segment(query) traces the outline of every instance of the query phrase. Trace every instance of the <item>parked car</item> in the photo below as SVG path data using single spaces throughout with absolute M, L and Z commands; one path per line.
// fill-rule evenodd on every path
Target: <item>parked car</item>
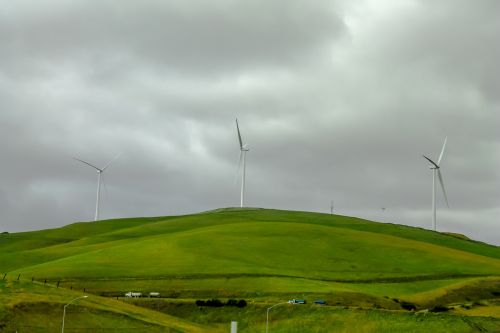
M 306 300 L 302 299 L 291 299 L 293 300 L 289 300 L 288 303 L 297 304 L 306 304 Z

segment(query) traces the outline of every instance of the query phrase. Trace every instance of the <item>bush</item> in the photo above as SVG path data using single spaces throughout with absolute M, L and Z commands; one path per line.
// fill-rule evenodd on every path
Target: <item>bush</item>
M 238 302 L 238 301 L 234 299 L 230 299 L 226 302 L 226 306 L 237 306 Z
M 202 300 L 198 300 L 194 303 L 199 307 L 203 306 L 214 307 L 230 306 L 234 306 L 240 308 L 247 306 L 247 302 L 246 301 L 242 299 L 242 300 L 229 299 L 226 303 L 221 302 L 219 299 L 212 299 L 206 301 Z
M 224 304 L 218 299 L 214 299 L 206 301 L 206 306 L 215 307 L 222 307 Z
M 416 308 L 415 304 L 409 302 L 403 301 L 401 301 L 400 304 L 402 308 L 409 311 L 413 311 L 417 309 Z
M 450 309 L 448 307 L 441 305 L 436 305 L 428 311 L 433 312 L 446 312 Z

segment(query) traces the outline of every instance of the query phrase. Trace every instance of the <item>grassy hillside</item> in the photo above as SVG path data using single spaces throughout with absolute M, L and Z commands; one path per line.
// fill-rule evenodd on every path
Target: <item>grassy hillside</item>
M 188 321 L 112 299 L 89 295 L 87 299 L 81 299 L 71 304 L 67 309 L 65 321 L 65 332 L 83 332 L 81 331 L 95 332 L 102 331 L 111 332 L 218 332 L 210 326 L 189 323 Z M 61 288 L 57 289 L 49 285 L 44 286 L 37 283 L 12 281 L 2 281 L 0 283 L 0 331 L 11 332 L 55 332 L 61 329 L 63 309 L 64 305 L 83 294 L 75 291 L 66 290 Z
M 310 307 L 295 310 L 324 322 L 339 321 L 338 316 L 353 319 L 341 321 L 339 330 L 349 331 L 350 325 L 357 325 L 360 332 L 382 332 L 400 322 L 404 331 L 411 332 L 415 319 L 404 313 L 383 312 L 379 309 L 402 311 L 402 301 L 415 303 L 417 309 L 427 309 L 439 304 L 465 304 L 498 299 L 500 295 L 500 248 L 461 237 L 405 226 L 380 223 L 349 217 L 324 214 L 260 209 L 222 209 L 193 215 L 166 217 L 122 219 L 72 224 L 58 229 L 0 235 L 0 270 L 12 286 L 20 275 L 26 289 L 22 292 L 30 296 L 29 283 L 41 287 L 36 281 L 46 281 L 52 286 L 59 284 L 58 292 L 86 292 L 96 295 L 117 297 L 129 291 L 160 292 L 166 299 L 158 300 L 166 312 L 200 324 L 209 324 L 204 330 L 224 330 L 233 315 L 247 324 L 245 332 L 263 330 L 262 314 L 268 306 L 291 298 L 324 299 L 333 307 L 323 310 Z M 16 306 L 3 307 L 4 315 L 11 323 L 32 320 L 42 308 L 52 309 L 56 318 L 64 299 L 39 298 L 37 290 L 33 299 L 27 296 L 20 312 Z M 137 322 L 135 316 L 115 317 L 121 310 L 117 304 L 101 305 L 117 309 L 103 313 L 91 308 L 92 318 L 89 322 L 118 322 L 125 328 L 138 326 L 134 331 L 148 331 L 172 329 L 171 318 L 150 329 L 151 321 Z M 245 311 L 206 309 L 205 321 L 195 316 L 194 299 L 224 298 L 244 298 L 252 302 Z M 424 320 L 430 331 L 438 329 L 442 319 L 465 333 L 471 326 L 494 327 L 499 320 L 473 319 L 468 323 L 456 316 L 443 318 L 429 317 Z M 282 318 L 273 331 L 304 331 L 304 327 L 312 327 L 310 317 L 299 322 Z M 499 302 L 486 306 L 487 310 L 474 308 L 469 313 L 496 313 Z M 0 298 L 9 299 L 5 281 Z M 364 319 L 377 322 L 366 327 Z M 364 308 L 362 312 L 352 312 L 352 308 Z M 255 317 L 254 324 L 244 316 Z M 196 331 L 196 325 L 185 331 Z M 319 324 L 315 332 L 323 332 Z
M 265 330 L 265 313 L 269 303 L 253 301 L 245 308 L 199 308 L 190 300 L 167 301 L 160 299 L 113 299 L 100 297 L 90 294 L 88 298 L 79 300 L 67 308 L 65 326 L 65 332 L 132 332 L 136 333 L 175 332 L 189 332 L 220 333 L 228 331 L 230 320 L 236 320 L 239 324 L 239 332 L 246 333 L 261 332 Z M 492 318 L 498 305 L 487 307 L 483 306 L 470 309 L 458 309 L 464 317 L 453 314 L 416 314 L 405 311 L 393 311 L 325 306 L 284 304 L 272 310 L 270 322 L 271 332 L 354 332 L 358 333 L 413 332 L 496 332 L 500 324 L 500 319 Z M 0 281 L 0 332 L 58 332 L 61 327 L 62 312 L 64 305 L 83 293 L 27 281 Z
M 91 263 L 98 277 L 115 276 L 135 276 L 199 274 L 238 274 L 285 275 L 346 280 L 407 276 L 475 274 L 486 275 L 499 273 L 500 248 L 421 229 L 389 224 L 378 223 L 347 217 L 310 213 L 269 210 L 248 210 L 230 209 L 185 216 L 173 217 L 113 220 L 94 223 L 79 223 L 56 229 L 5 235 L 0 236 L 1 270 L 56 276 L 86 277 L 93 274 L 83 267 Z

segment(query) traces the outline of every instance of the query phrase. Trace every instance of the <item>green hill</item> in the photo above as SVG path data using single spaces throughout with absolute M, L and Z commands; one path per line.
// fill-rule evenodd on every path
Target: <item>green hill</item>
M 67 308 L 65 328 L 66 332 L 84 331 L 95 332 L 99 331 L 132 332 L 207 332 L 211 327 L 193 324 L 181 319 L 111 299 L 90 295 L 73 303 Z M 63 306 L 76 298 L 81 297 L 82 293 L 40 284 L 21 281 L 2 281 L 0 283 L 0 331 L 13 332 L 52 332 L 61 330 Z
M 71 224 L 62 228 L 30 232 L 0 235 L 0 270 L 12 279 L 20 275 L 25 280 L 42 281 L 68 289 L 81 290 L 104 296 L 120 296 L 129 291 L 157 291 L 167 297 L 181 299 L 242 297 L 267 304 L 292 298 L 324 298 L 331 304 L 392 309 L 402 309 L 399 299 L 414 302 L 420 309 L 438 304 L 488 299 L 500 294 L 500 248 L 453 235 L 399 225 L 373 222 L 351 217 L 314 213 L 259 209 L 232 209 L 216 210 L 192 215 L 150 218 L 121 219 Z
M 353 218 L 310 213 L 267 210 L 230 209 L 179 217 L 112 220 L 95 223 L 79 223 L 57 229 L 7 235 L 2 235 L 0 245 L 1 271 L 51 279 L 82 278 L 154 277 L 243 276 L 273 276 L 315 279 L 331 281 L 397 281 L 407 279 L 425 279 L 451 277 L 500 275 L 500 247 L 464 240 L 430 231 L 397 225 L 377 223 Z

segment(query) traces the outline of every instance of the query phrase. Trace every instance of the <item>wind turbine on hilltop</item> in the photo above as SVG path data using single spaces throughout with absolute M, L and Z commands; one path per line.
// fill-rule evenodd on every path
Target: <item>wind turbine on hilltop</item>
M 437 164 L 429 158 L 424 155 L 422 156 L 431 163 L 430 169 L 433 171 L 432 190 L 432 216 L 433 230 L 436 231 L 436 175 L 437 175 L 447 206 L 449 207 L 447 196 L 440 168 L 440 165 L 443 155 L 447 140 L 447 137 L 446 137 L 443 144 L 441 152 L 438 159 Z
M 243 143 L 241 135 L 237 118 L 236 119 L 236 124 L 238 136 L 239 141 L 240 149 L 239 168 L 242 164 L 242 171 L 241 190 L 240 207 L 244 207 L 244 202 L 245 182 L 245 178 L 246 164 L 245 160 L 246 154 L 249 150 L 247 144 L 243 144 Z
M 83 163 L 97 170 L 98 175 L 97 194 L 96 205 L 94 222 L 99 220 L 99 214 L 100 196 L 101 178 L 103 173 L 111 164 L 114 161 L 121 155 L 119 154 L 104 166 L 102 169 L 95 166 L 83 160 L 76 158 L 74 158 L 74 159 Z

